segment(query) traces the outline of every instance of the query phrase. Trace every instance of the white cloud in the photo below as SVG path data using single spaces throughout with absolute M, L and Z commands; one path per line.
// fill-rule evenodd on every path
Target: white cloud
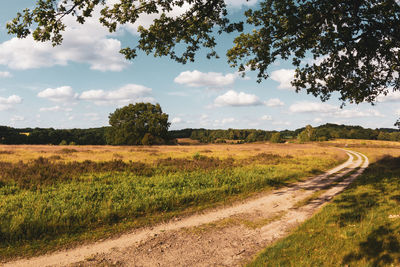
M 291 84 L 292 80 L 293 81 L 295 73 L 295 70 L 293 69 L 282 69 L 274 71 L 273 71 L 270 76 L 271 79 L 279 83 L 278 88 L 281 89 L 287 89 L 294 90 L 294 88 Z
M 1 97 L 0 98 L 0 111 L 2 111 L 6 110 L 11 109 L 14 105 L 22 103 L 22 98 L 16 95 L 12 95 L 7 98 Z
M 264 104 L 260 101 L 260 100 L 256 95 L 248 94 L 247 94 L 243 92 L 238 92 L 231 90 L 229 90 L 229 91 L 222 95 L 217 97 L 214 101 L 214 106 L 220 107 L 223 106 L 255 106 Z
M 19 121 L 24 121 L 25 119 L 23 116 L 15 115 L 11 117 L 10 120 L 12 123 Z
M 334 112 L 338 110 L 338 108 L 329 104 L 312 102 L 306 101 L 302 101 L 304 102 L 298 102 L 294 104 L 289 107 L 289 111 L 295 113 L 329 113 Z
M 341 109 L 335 106 L 323 103 L 305 101 L 303 102 L 298 102 L 294 104 L 289 107 L 289 111 L 293 113 L 312 113 L 327 117 L 344 118 L 370 117 L 385 117 L 379 111 L 371 109 L 362 111 L 358 109 Z
M 259 0 L 247 0 L 249 1 L 243 0 L 225 0 L 225 3 L 229 6 L 235 7 L 239 7 L 239 8 L 243 6 L 251 6 L 255 5 L 258 1 Z
M 386 95 L 381 95 L 377 97 L 377 101 L 380 102 L 400 102 L 400 91 L 391 91 L 385 96 Z
M 348 110 L 344 110 L 342 109 L 333 113 L 332 116 L 338 118 L 347 118 L 366 117 L 385 117 L 379 111 L 370 109 L 372 110 L 361 111 L 357 109 Z
M 67 108 L 61 107 L 57 105 L 58 106 L 46 107 L 40 108 L 40 112 L 55 112 L 64 111 L 69 112 L 73 110 L 71 108 Z
M 5 72 L 0 72 L 0 78 L 8 78 L 12 77 L 11 73 L 7 71 Z
M 129 31 L 131 34 L 138 35 L 138 27 L 141 26 L 145 28 L 147 28 L 153 23 L 154 19 L 158 18 L 162 12 L 161 9 L 159 14 L 141 14 L 134 24 L 129 24 L 123 25 L 123 28 Z M 182 15 L 189 10 L 191 5 L 186 3 L 180 7 L 178 6 L 174 6 L 171 11 L 166 13 L 166 16 L 173 18 L 175 18 Z
M 261 117 L 261 120 L 265 121 L 269 121 L 272 120 L 272 116 L 268 115 L 265 115 Z
M 324 120 L 321 118 L 315 118 L 313 121 L 316 123 L 320 123 Z
M 78 98 L 82 100 L 92 101 L 96 104 L 101 105 L 111 105 L 115 104 L 120 105 L 125 105 L 130 103 L 143 102 L 155 102 L 154 98 L 150 97 L 151 95 L 152 89 L 141 85 L 132 84 L 128 84 L 118 89 L 113 91 L 95 90 L 91 90 L 83 92 Z
M 280 99 L 276 98 L 272 98 L 265 102 L 265 105 L 271 107 L 284 106 L 284 101 L 283 103 Z
M 225 118 L 218 120 L 214 120 L 213 126 L 217 127 L 219 126 L 223 126 L 227 124 L 232 123 L 236 121 L 235 118 L 231 117 L 227 118 Z
M 78 94 L 73 91 L 72 87 L 68 86 L 61 86 L 63 87 L 53 88 L 48 88 L 40 92 L 39 92 L 37 96 L 41 98 L 45 98 L 52 101 L 57 102 L 70 102 L 76 100 L 78 96 Z
M 178 117 L 176 117 L 172 119 L 171 122 L 173 124 L 178 124 L 183 122 L 182 118 Z
M 88 118 L 92 121 L 96 121 L 100 120 L 100 117 L 98 113 L 85 113 L 84 116 Z
M 233 117 L 229 118 L 225 118 L 221 120 L 222 124 L 225 124 L 235 122 L 235 118 L 231 118 Z
M 138 27 L 141 26 L 147 28 L 153 23 L 154 19 L 158 18 L 162 12 L 160 7 L 159 9 L 160 14 L 141 14 L 134 24 L 128 23 L 120 27 L 123 29 L 125 29 L 132 34 L 138 35 Z M 186 3 L 180 7 L 175 5 L 172 10 L 166 13 L 166 17 L 175 18 L 182 15 L 190 9 L 191 5 Z M 259 0 L 248 0 L 250 1 L 242 0 L 226 0 L 227 7 L 239 8 L 242 6 L 251 6 L 256 4 Z M 108 0 L 106 4 L 114 4 L 117 2 Z
M 182 84 L 191 87 L 203 87 L 216 88 L 220 88 L 232 85 L 235 81 L 238 76 L 232 73 L 224 75 L 221 73 L 211 72 L 205 73 L 195 70 L 193 71 L 189 71 L 181 72 L 174 80 L 175 83 Z
M 395 112 L 396 115 L 399 116 L 400 116 L 400 109 L 397 109 Z
M 177 91 L 173 92 L 168 92 L 167 94 L 171 96 L 176 96 L 185 97 L 190 95 L 186 92 L 180 91 Z
M 199 124 L 202 126 L 206 126 L 210 124 L 211 122 L 211 121 L 208 115 L 206 114 L 204 114 L 200 116 L 199 120 Z
M 120 52 L 121 44 L 119 40 L 109 37 L 110 34 L 107 29 L 100 24 L 98 20 L 100 7 L 97 8 L 94 16 L 87 19 L 83 25 L 76 22 L 76 18 L 71 16 L 65 17 L 63 21 L 67 27 L 65 32 L 63 32 L 63 42 L 61 46 L 53 47 L 50 42 L 35 42 L 31 36 L 24 39 L 13 38 L 0 44 L 0 65 L 5 65 L 12 69 L 20 69 L 22 70 L 56 66 L 57 65 L 65 66 L 72 62 L 89 64 L 92 70 L 107 71 L 120 71 L 127 67 L 129 63 Z
M 24 39 L 13 38 L 0 44 L 0 65 L 5 65 L 12 69 L 33 69 L 37 68 L 50 67 L 58 65 L 64 66 L 71 62 L 83 63 L 88 64 L 92 70 L 107 71 L 120 71 L 126 68 L 130 63 L 119 52 L 121 48 L 121 42 L 115 38 L 115 34 L 110 34 L 107 28 L 99 22 L 101 5 L 94 9 L 93 17 L 87 18 L 83 25 L 75 21 L 77 17 L 69 16 L 64 17 L 63 21 L 66 25 L 66 29 L 63 33 L 63 42 L 61 46 L 53 47 L 50 42 L 35 42 L 31 36 Z M 159 14 L 142 14 L 138 19 L 135 24 L 127 24 L 119 26 L 118 31 L 126 30 L 136 35 L 138 26 L 141 25 L 147 28 Z M 190 5 L 185 3 L 182 7 L 174 6 L 172 10 L 166 14 L 170 17 L 177 17 L 189 10 Z M 253 5 L 258 1 L 254 0 L 246 1 L 236 0 L 226 0 L 229 6 Z M 108 0 L 106 4 L 114 4 L 118 2 Z
M 287 126 L 291 125 L 291 122 L 285 121 L 273 121 L 272 124 L 274 125 L 278 125 Z

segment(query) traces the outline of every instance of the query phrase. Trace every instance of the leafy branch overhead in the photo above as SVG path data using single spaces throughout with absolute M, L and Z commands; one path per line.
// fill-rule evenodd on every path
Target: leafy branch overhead
M 202 48 L 208 49 L 208 57 L 216 57 L 216 33 L 242 31 L 235 39 L 233 47 L 227 51 L 228 60 L 231 66 L 243 71 L 247 68 L 258 72 L 259 81 L 268 78 L 268 67 L 279 59 L 290 60 L 296 69 L 295 79 L 292 83 L 298 91 L 303 89 L 324 101 L 330 98 L 334 92 L 338 92 L 343 103 L 375 102 L 378 95 L 385 95 L 391 90 L 396 91 L 400 89 L 400 6 L 395 0 L 356 0 L 352 1 L 328 0 L 261 0 L 256 7 L 245 12 L 246 20 L 232 23 L 229 19 L 228 9 L 224 0 L 113 0 L 65 0 L 39 0 L 33 10 L 26 9 L 7 25 L 9 32 L 23 38 L 31 34 L 36 41 L 50 41 L 55 45 L 62 43 L 62 32 L 66 29 L 62 19 L 68 15 L 75 16 L 77 21 L 82 23 L 95 12 L 96 6 L 101 9 L 100 22 L 112 32 L 117 30 L 118 26 L 129 23 L 135 23 L 141 15 L 156 14 L 157 17 L 148 28 L 138 27 L 140 36 L 137 44 L 125 48 L 120 51 L 129 59 L 135 58 L 139 49 L 155 56 L 168 56 L 179 62 L 194 61 L 196 53 Z M 169 15 L 176 8 L 185 8 L 185 12 L 177 16 Z M 245 23 L 251 30 L 243 33 Z
M 22 13 L 18 13 L 15 19 L 8 23 L 7 27 L 10 34 L 15 34 L 20 38 L 24 38 L 31 34 L 36 41 L 51 41 L 53 45 L 59 45 L 63 42 L 62 33 L 67 26 L 63 23 L 63 18 L 68 15 L 74 16 L 79 23 L 84 24 L 87 18 L 93 16 L 96 6 L 100 9 L 100 22 L 111 32 L 115 32 L 119 25 L 135 23 L 141 15 L 157 14 L 158 16 L 148 28 L 141 27 L 137 28 L 140 35 L 139 43 L 135 46 L 125 48 L 120 51 L 129 59 L 135 58 L 137 54 L 137 49 L 143 50 L 148 54 L 152 53 L 156 56 L 168 56 L 177 61 L 183 63 L 194 60 L 195 53 L 202 47 L 209 49 L 208 57 L 217 56 L 214 49 L 216 45 L 214 33 L 215 26 L 219 27 L 219 32 L 231 32 L 235 30 L 241 30 L 243 23 L 230 24 L 228 19 L 226 6 L 223 0 L 204 1 L 200 0 L 138 0 L 134 1 L 130 0 L 109 1 L 103 0 L 39 0 L 33 10 L 25 9 Z M 187 7 L 186 11 L 181 15 L 172 17 L 168 15 L 173 9 Z M 184 44 L 186 49 L 180 54 L 176 52 L 177 44 Z

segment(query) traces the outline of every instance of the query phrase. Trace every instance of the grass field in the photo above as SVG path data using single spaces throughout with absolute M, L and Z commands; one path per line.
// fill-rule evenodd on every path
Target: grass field
M 245 145 L 162 146 L 146 147 L 72 146 L 0 146 L 0 259 L 7 259 L 19 256 L 32 255 L 87 241 L 103 238 L 135 228 L 169 219 L 175 216 L 187 214 L 218 204 L 230 202 L 256 192 L 278 187 L 301 180 L 321 172 L 346 160 L 345 153 L 337 149 L 312 145 L 281 144 L 277 145 L 265 144 Z
M 368 169 L 347 189 L 333 200 L 331 204 L 325 206 L 322 210 L 301 226 L 292 234 L 263 251 L 249 266 L 400 266 L 400 144 L 395 142 L 373 141 L 369 146 L 369 141 L 349 140 L 334 141 L 337 146 L 351 146 L 353 150 L 361 152 L 368 156 L 371 163 Z

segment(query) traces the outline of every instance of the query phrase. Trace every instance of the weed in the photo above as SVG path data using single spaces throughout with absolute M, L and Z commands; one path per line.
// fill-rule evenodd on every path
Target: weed
M 56 185 L 58 182 L 69 181 L 86 173 L 92 173 L 96 172 L 100 173 L 109 172 L 129 172 L 138 175 L 150 176 L 154 173 L 154 169 L 144 163 L 132 162 L 126 163 L 121 160 L 115 160 L 104 162 L 95 162 L 87 160 L 83 162 L 55 162 L 48 158 L 40 157 L 27 163 L 20 162 L 16 164 L 14 164 L 7 162 L 0 162 L 0 180 L 10 183 L 14 182 L 24 189 L 34 189 L 49 185 Z
M 218 158 L 204 156 L 197 153 L 193 156 L 193 159 L 179 158 L 173 158 L 169 157 L 164 159 L 159 159 L 156 164 L 158 168 L 163 167 L 164 172 L 185 171 L 208 170 L 214 170 L 218 168 L 223 169 L 235 166 L 234 165 L 234 159 L 230 157 L 226 159 L 222 160 Z
M 8 155 L 13 154 L 16 152 L 9 150 L 0 150 L 0 154 L 5 154 Z
M 56 153 L 63 154 L 69 154 L 73 153 L 78 152 L 76 149 L 64 148 L 60 150 Z
M 125 157 L 124 156 L 118 153 L 114 153 L 113 156 L 114 159 L 121 160 Z
M 47 159 L 51 161 L 61 160 L 63 158 L 61 156 L 57 155 L 53 155 L 47 158 Z

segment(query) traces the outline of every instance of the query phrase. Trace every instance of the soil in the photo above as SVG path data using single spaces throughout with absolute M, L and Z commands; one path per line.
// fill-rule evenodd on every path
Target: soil
M 177 219 L 151 228 L 140 229 L 117 238 L 29 259 L 24 259 L 7 263 L 3 266 L 152 266 L 240 266 L 250 261 L 262 249 L 288 234 L 300 224 L 309 218 L 333 197 L 345 188 L 364 171 L 368 164 L 368 158 L 361 153 L 345 150 L 350 157 L 345 163 L 327 172 L 292 186 L 268 192 L 258 197 L 184 218 Z

